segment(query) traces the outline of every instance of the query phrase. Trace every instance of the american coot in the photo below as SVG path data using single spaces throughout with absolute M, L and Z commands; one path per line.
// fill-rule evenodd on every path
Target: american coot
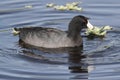
M 89 27 L 90 28 L 94 27 L 88 22 L 88 18 L 81 15 L 79 15 L 74 17 L 73 18 L 70 22 L 69 24 L 68 31 L 63 31 L 58 29 L 52 28 L 35 27 L 19 28 L 14 28 L 14 30 L 19 32 L 19 36 L 20 40 L 21 40 L 27 44 L 39 47 L 48 48 L 56 48 L 67 47 L 71 47 L 82 46 L 82 39 L 80 35 L 80 33 L 81 29 Z

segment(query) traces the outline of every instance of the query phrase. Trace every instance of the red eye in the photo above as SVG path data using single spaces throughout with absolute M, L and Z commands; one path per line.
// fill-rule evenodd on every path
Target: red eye
M 81 19 L 83 20 L 83 24 L 87 24 L 88 21 L 85 19 Z

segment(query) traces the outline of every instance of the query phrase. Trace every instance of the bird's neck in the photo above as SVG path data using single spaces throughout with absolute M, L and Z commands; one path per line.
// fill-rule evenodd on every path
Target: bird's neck
M 81 30 L 76 27 L 78 26 L 69 26 L 68 31 L 68 37 L 69 37 L 74 40 L 75 40 L 79 39 L 77 38 L 80 37 L 80 32 Z

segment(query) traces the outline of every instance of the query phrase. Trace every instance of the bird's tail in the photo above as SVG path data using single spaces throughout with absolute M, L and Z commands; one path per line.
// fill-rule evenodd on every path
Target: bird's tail
M 13 33 L 14 35 L 18 35 L 20 32 L 20 28 L 13 28 L 12 34 Z

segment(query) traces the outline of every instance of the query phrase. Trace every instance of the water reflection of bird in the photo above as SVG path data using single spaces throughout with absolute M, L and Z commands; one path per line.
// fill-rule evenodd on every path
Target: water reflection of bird
M 24 41 L 25 43 L 39 47 L 50 48 L 55 48 L 66 47 L 70 47 L 81 46 L 82 44 L 82 39 L 80 35 L 80 32 L 83 28 L 92 27 L 88 24 L 90 24 L 88 20 L 89 19 L 83 16 L 79 15 L 80 16 L 75 16 L 70 22 L 69 24 L 68 31 L 63 31 L 58 29 L 52 28 L 35 27 L 19 28 L 14 28 L 15 31 L 19 32 L 19 36 L 20 40 Z
M 42 63 L 53 64 L 60 64 L 65 65 L 63 64 L 67 65 L 66 64 L 68 65 L 68 69 L 70 70 L 70 73 L 80 73 L 79 77 L 78 74 L 71 78 L 77 78 L 81 79 L 85 78 L 83 79 L 88 79 L 88 64 L 85 63 L 81 60 L 87 57 L 84 55 L 83 54 L 83 47 L 79 47 L 65 48 L 53 48 L 55 49 L 47 48 L 43 48 L 32 46 L 28 44 L 21 42 L 20 41 L 20 45 L 24 48 L 26 48 L 31 51 L 26 52 L 28 51 L 25 51 L 26 49 L 23 51 L 23 54 L 26 56 L 28 56 L 32 58 L 38 59 L 42 61 Z M 32 49 L 36 49 L 40 51 L 38 52 L 36 53 L 38 54 L 34 53 L 34 50 Z M 65 55 L 67 56 L 62 56 Z
M 86 58 L 85 54 L 84 56 L 83 54 L 82 50 L 83 52 L 83 47 L 79 48 L 74 48 L 73 50 L 69 51 L 69 69 L 71 73 L 81 73 L 79 74 L 78 74 L 71 78 L 73 79 L 77 79 L 84 80 L 88 79 L 88 67 L 87 69 L 88 65 L 88 64 L 83 62 L 82 59 Z
M 85 72 L 87 72 L 87 68 L 83 67 L 87 65 L 83 63 L 82 64 L 82 59 L 83 59 L 87 56 L 83 55 L 82 56 L 82 52 L 81 49 L 74 49 L 74 50 L 69 52 L 69 68 L 71 71 L 72 72 L 78 73 L 76 72 L 80 73 Z

